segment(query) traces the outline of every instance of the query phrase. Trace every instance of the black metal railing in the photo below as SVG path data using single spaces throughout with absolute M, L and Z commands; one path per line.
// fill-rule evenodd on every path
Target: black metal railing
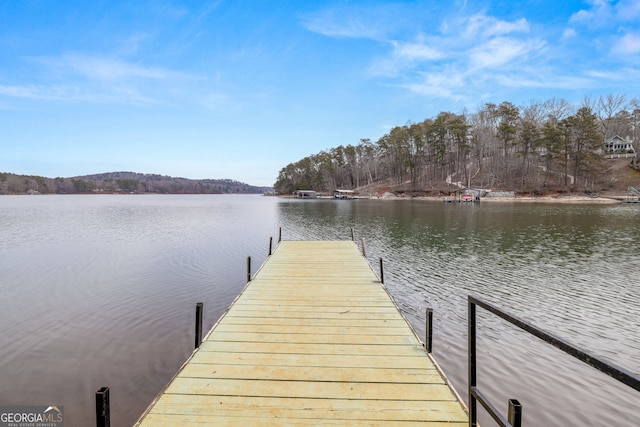
M 564 340 L 508 314 L 494 306 L 468 295 L 468 372 L 469 394 L 469 426 L 477 427 L 477 401 L 481 404 L 501 427 L 519 427 L 521 423 L 521 415 L 522 407 L 516 399 L 509 400 L 509 414 L 506 420 L 499 412 L 480 391 L 477 386 L 476 369 L 476 306 L 479 306 L 538 338 L 634 389 L 640 392 L 640 379 L 628 370 L 605 361 L 576 347 Z

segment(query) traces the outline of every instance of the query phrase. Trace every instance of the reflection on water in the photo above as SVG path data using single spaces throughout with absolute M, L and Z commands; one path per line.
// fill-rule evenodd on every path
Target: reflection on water
M 640 209 L 636 205 L 576 206 L 489 203 L 461 205 L 419 201 L 335 200 L 297 200 L 247 196 L 7 196 L 0 198 L 0 312 L 0 404 L 64 404 L 68 426 L 93 424 L 94 392 L 103 385 L 111 387 L 114 426 L 133 423 L 191 352 L 194 304 L 199 300 L 205 303 L 205 327 L 210 328 L 244 284 L 247 255 L 257 269 L 267 255 L 269 236 L 276 236 L 281 225 L 284 239 L 350 239 L 353 226 L 358 243 L 364 237 L 371 265 L 384 258 L 386 286 L 418 333 L 424 335 L 424 310 L 428 305 L 436 311 L 434 354 L 460 393 L 466 396 L 466 295 L 476 295 L 633 372 L 640 373 L 639 290 Z M 504 408 L 509 397 L 523 402 L 525 425 L 631 425 L 639 420 L 638 394 L 488 315 L 479 316 L 479 386 Z

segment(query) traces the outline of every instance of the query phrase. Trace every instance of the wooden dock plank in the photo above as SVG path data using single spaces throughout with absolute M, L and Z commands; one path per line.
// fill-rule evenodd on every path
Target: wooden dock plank
M 202 351 L 235 352 L 283 354 L 289 353 L 298 354 L 337 355 L 345 355 L 360 356 L 372 354 L 387 356 L 411 355 L 424 357 L 424 349 L 419 345 L 410 346 L 404 345 L 359 345 L 337 344 L 325 344 L 307 343 L 303 344 L 295 343 L 257 343 L 253 342 L 249 343 L 229 342 L 220 341 L 216 342 L 207 340 L 201 346 Z
M 216 378 L 214 382 L 213 378 L 186 378 L 178 375 L 172 382 L 166 390 L 166 394 L 180 394 L 226 396 L 285 397 L 289 398 L 354 399 L 396 400 L 401 399 L 405 401 L 456 401 L 455 397 L 447 384 L 373 383 L 344 382 L 268 380 L 249 380 Z
M 341 344 L 364 345 L 413 345 L 415 338 L 409 334 L 397 335 L 386 335 L 356 334 L 358 335 L 308 333 L 306 334 L 294 334 L 289 332 L 281 333 L 234 332 L 214 331 L 207 341 L 226 342 L 272 343 L 301 343 L 324 344 L 340 345 Z
M 267 412 L 278 419 L 289 419 L 293 418 L 310 420 L 326 418 L 337 420 L 406 421 L 418 421 L 431 419 L 438 417 L 443 421 L 451 423 L 458 423 L 467 422 L 465 417 L 461 417 L 457 402 L 431 402 L 427 405 L 418 401 L 412 411 L 407 411 L 403 402 L 383 400 L 346 400 L 324 399 L 298 399 L 292 402 L 288 399 L 276 398 L 250 398 L 234 396 L 199 396 L 195 399 L 186 395 L 173 395 L 168 400 L 154 408 L 153 414 L 171 413 L 177 407 L 181 408 L 181 413 L 188 413 L 195 412 L 202 416 L 246 417 L 259 418 Z M 251 409 L 247 409 L 247 399 L 251 404 Z
M 190 363 L 213 364 L 223 362 L 227 364 L 275 366 L 340 367 L 353 368 L 354 359 L 352 355 L 335 355 L 301 354 L 296 353 L 288 354 L 277 353 L 277 357 L 270 353 L 227 352 L 209 351 L 197 351 Z M 426 370 L 436 370 L 432 362 L 427 358 L 414 355 L 389 357 L 385 355 L 360 355 L 357 361 L 359 369 L 375 368 L 382 369 L 388 368 Z
M 361 256 L 353 242 L 282 242 L 201 345 L 139 421 L 139 426 L 210 425 L 339 425 L 351 424 L 384 425 L 461 426 L 469 422 L 466 412 L 381 284 L 365 258 Z
M 295 325 L 300 326 L 309 326 L 340 327 L 349 328 L 362 326 L 364 331 L 374 330 L 384 328 L 403 328 L 406 330 L 406 322 L 403 318 L 393 319 L 324 319 L 320 322 L 316 319 L 308 319 L 300 318 L 295 320 Z M 288 326 L 294 322 L 290 319 L 284 318 L 255 318 L 243 316 L 234 316 L 228 313 L 218 327 L 224 324 L 226 325 L 265 325 Z
M 352 366 L 346 367 L 306 366 L 237 365 L 189 363 L 179 375 L 185 378 L 221 378 L 232 379 L 314 381 L 378 383 L 385 382 L 426 384 L 439 383 L 441 379 L 439 373 L 435 370 L 400 368 L 387 368 L 383 367 L 371 368 L 361 368 L 354 370 Z
M 152 413 L 147 416 L 145 425 L 152 425 L 158 427 L 172 427 L 179 426 L 184 427 L 209 425 L 219 427 L 232 427 L 252 425 L 261 426 L 306 426 L 329 425 L 341 426 L 355 424 L 376 427 L 388 427 L 389 425 L 406 426 L 437 427 L 452 427 L 468 425 L 468 422 L 452 423 L 448 422 L 384 420 L 350 420 L 337 418 L 332 412 L 323 417 L 306 419 L 302 418 L 288 418 L 280 417 L 265 412 L 261 417 L 249 417 L 239 414 L 233 417 L 190 414 L 186 415 L 176 414 L 158 414 Z
M 413 335 L 406 328 L 389 326 L 385 327 L 365 328 L 356 326 L 352 326 L 300 325 L 296 324 L 292 325 L 255 324 L 242 324 L 225 322 L 225 324 L 218 325 L 215 332 L 220 332 L 239 333 L 243 332 L 264 333 L 280 333 L 285 329 L 287 334 L 320 334 L 343 335 L 377 335 L 382 336 L 386 335 L 399 336 L 405 335 L 409 336 Z

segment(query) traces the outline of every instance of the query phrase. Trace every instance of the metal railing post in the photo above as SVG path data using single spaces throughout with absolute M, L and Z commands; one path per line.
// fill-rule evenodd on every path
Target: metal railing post
M 282 227 L 279 227 L 279 235 L 278 242 L 279 244 L 282 240 Z
M 425 323 L 426 321 L 425 340 L 425 347 L 428 353 L 432 353 L 432 348 L 433 326 L 433 309 L 427 306 L 426 310 Z
M 471 300 L 468 303 L 468 383 L 469 405 L 469 427 L 477 427 L 477 401 L 473 394 L 476 384 L 477 379 L 476 376 L 476 306 Z
M 508 403 L 508 422 L 514 427 L 522 427 L 522 406 L 517 399 L 510 399 Z
M 272 254 L 272 249 L 273 237 L 270 237 L 269 244 L 269 250 L 268 255 L 271 256 Z
M 383 285 L 384 283 L 384 274 L 383 259 L 381 258 L 379 258 L 380 268 L 380 280 Z
M 202 341 L 202 334 L 203 312 L 203 303 L 199 301 L 196 305 L 195 326 L 195 349 L 199 348 Z
M 353 227 L 351 227 L 351 233 L 352 241 L 355 241 L 355 231 Z
M 366 253 L 365 238 L 361 238 L 362 248 L 362 254 L 366 259 Z
M 251 281 L 251 256 L 247 257 L 247 283 Z
M 97 391 L 95 396 L 96 408 L 96 427 L 110 427 L 110 406 L 109 387 L 102 387 Z

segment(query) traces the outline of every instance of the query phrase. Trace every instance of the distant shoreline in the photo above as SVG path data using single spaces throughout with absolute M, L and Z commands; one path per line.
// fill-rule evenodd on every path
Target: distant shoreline
M 598 197 L 593 197 L 573 195 L 564 196 L 526 196 L 504 197 L 482 197 L 479 202 L 500 203 L 519 202 L 528 203 L 551 203 L 574 204 L 611 204 L 624 203 L 626 199 L 633 200 L 633 198 L 624 196 Z M 386 195 L 378 199 L 381 200 L 414 200 L 437 201 L 443 202 L 450 199 L 440 196 L 424 196 L 406 197 L 391 195 Z M 460 202 L 463 203 L 473 203 L 471 202 Z M 457 202 L 455 199 L 451 202 Z
M 619 195 L 593 197 L 576 195 L 559 195 L 557 196 L 526 196 L 504 197 L 481 197 L 480 203 L 529 203 L 584 204 L 616 204 L 636 200 L 634 197 Z M 383 197 L 363 195 L 358 198 L 363 199 L 394 201 L 406 201 L 413 200 L 420 201 L 441 202 L 450 201 L 450 203 L 475 203 L 473 202 L 461 202 L 456 199 L 449 198 L 444 196 L 399 196 L 387 193 Z M 277 197 L 286 198 L 295 198 L 291 195 L 280 195 Z M 331 200 L 334 197 L 318 197 L 317 199 Z M 314 199 L 305 199 L 309 201 Z

